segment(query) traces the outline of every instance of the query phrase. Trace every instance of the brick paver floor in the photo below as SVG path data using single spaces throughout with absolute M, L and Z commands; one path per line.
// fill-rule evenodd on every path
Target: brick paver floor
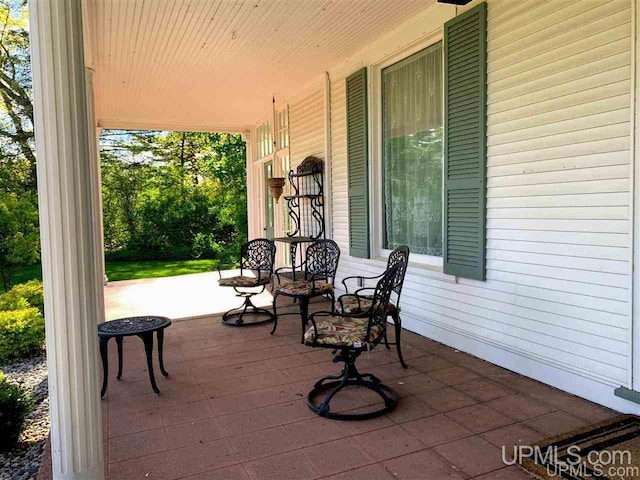
M 500 447 L 531 442 L 607 418 L 616 413 L 407 331 L 403 333 L 404 353 L 409 369 L 401 369 L 395 351 L 380 347 L 358 359 L 359 370 L 373 373 L 398 392 L 400 399 L 396 410 L 386 416 L 359 422 L 342 422 L 319 418 L 309 411 L 304 399 L 316 379 L 339 371 L 330 350 L 301 346 L 299 316 L 281 317 L 276 335 L 269 335 L 271 325 L 237 328 L 220 325 L 219 316 L 176 321 L 165 333 L 165 363 L 170 375 L 166 380 L 155 368 L 161 395 L 155 396 L 149 387 L 142 345 L 137 338 L 125 338 L 124 373 L 121 381 L 115 380 L 115 342 L 110 343 L 111 380 L 103 404 L 105 455 L 109 479 L 272 480 L 337 479 L 366 480 L 510 479 L 529 478 L 516 467 L 504 466 Z M 355 409 L 368 403 L 372 398 L 352 389 L 339 401 L 342 409 Z M 283 297 L 279 311 L 296 312 L 298 308 Z M 313 310 L 326 309 L 328 302 L 312 303 Z

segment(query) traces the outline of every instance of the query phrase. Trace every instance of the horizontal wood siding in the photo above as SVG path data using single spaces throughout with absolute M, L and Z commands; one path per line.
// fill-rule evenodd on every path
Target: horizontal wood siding
M 348 203 L 348 173 L 347 150 L 346 103 L 346 85 L 345 78 L 331 81 L 331 144 L 332 166 L 331 172 L 332 190 L 332 237 L 338 244 L 343 253 L 341 258 L 345 258 L 346 254 L 349 250 L 349 226 Z
M 626 0 L 592 0 L 578 4 L 556 0 L 545 2 L 514 2 L 510 0 L 488 0 L 487 209 L 486 281 L 464 280 L 414 266 L 408 270 L 402 304 L 406 328 L 428 332 L 430 324 L 612 386 L 628 384 L 630 347 L 630 153 L 631 3 Z M 332 78 L 332 132 L 333 236 L 345 253 L 348 249 L 347 182 L 344 78 Z M 343 254 L 338 278 L 356 274 L 380 273 L 384 261 L 356 259 Z
M 292 169 L 296 167 L 308 156 L 312 155 L 324 159 L 325 155 L 324 150 L 324 96 L 322 87 L 319 87 L 308 94 L 297 100 L 291 103 L 289 116 L 290 120 L 290 149 L 291 163 Z
M 290 105 L 289 115 L 290 127 L 290 150 L 291 168 L 295 169 L 307 156 L 314 156 L 325 159 L 324 112 L 325 104 L 323 87 L 319 86 L 307 94 L 293 101 Z M 304 226 L 304 231 L 313 230 L 314 220 L 311 216 L 311 212 L 303 208 L 301 221 Z M 308 211 L 305 217 L 304 211 Z

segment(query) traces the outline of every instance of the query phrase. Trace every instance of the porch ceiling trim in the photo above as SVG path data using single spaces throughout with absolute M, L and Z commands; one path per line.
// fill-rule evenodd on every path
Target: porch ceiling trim
M 142 120 L 138 121 L 134 120 L 131 121 L 125 120 L 102 119 L 98 121 L 98 127 L 105 129 L 132 130 L 167 131 L 206 132 L 240 133 L 244 134 L 250 132 L 250 125 L 229 125 L 209 124 L 205 125 L 192 123 L 160 122 L 151 122 Z

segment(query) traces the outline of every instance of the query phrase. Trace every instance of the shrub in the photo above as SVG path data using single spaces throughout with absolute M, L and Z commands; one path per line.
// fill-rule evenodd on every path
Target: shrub
M 17 442 L 25 422 L 26 418 L 33 408 L 33 404 L 27 393 L 23 388 L 8 381 L 0 370 L 0 451 L 6 451 L 11 449 Z
M 0 365 L 5 364 L 23 359 L 42 350 L 45 338 L 44 319 L 40 312 L 37 308 L 25 308 L 27 309 L 13 310 L 0 312 Z
M 44 313 L 44 294 L 42 281 L 32 280 L 22 284 L 15 285 L 10 291 L 0 295 L 0 311 L 17 310 L 33 307 L 38 308 L 42 316 Z

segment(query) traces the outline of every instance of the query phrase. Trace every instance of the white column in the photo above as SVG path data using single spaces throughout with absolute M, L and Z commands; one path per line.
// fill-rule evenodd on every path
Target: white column
M 103 293 L 98 260 L 99 244 L 96 212 L 99 204 L 96 187 L 99 183 L 98 170 L 95 164 L 94 131 L 88 127 L 94 125 L 93 112 L 88 103 L 83 53 L 82 9 L 80 0 L 29 0 L 34 98 L 36 145 L 43 274 L 45 289 L 45 310 L 51 422 L 51 437 L 53 478 L 57 480 L 78 479 L 103 480 L 104 471 L 96 323 L 103 318 Z

